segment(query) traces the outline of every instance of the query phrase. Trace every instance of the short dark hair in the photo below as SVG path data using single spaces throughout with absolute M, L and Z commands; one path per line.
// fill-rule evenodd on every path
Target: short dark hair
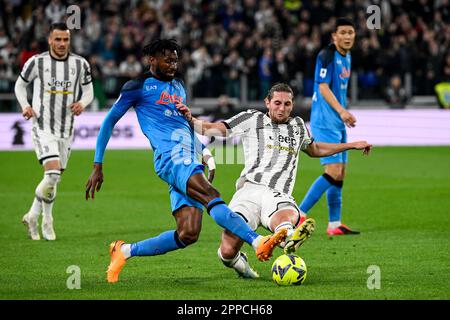
M 52 23 L 50 27 L 50 33 L 54 30 L 60 30 L 64 31 L 69 30 L 69 29 L 66 23 L 64 22 L 54 22 L 56 23 Z
M 275 92 L 284 92 L 291 93 L 292 97 L 294 97 L 294 93 L 292 89 L 288 84 L 284 83 L 276 83 L 276 84 L 272 86 L 268 92 L 267 97 L 266 97 L 269 101 L 272 99 Z
M 337 18 L 335 25 L 335 31 L 337 31 L 338 27 L 341 26 L 350 26 L 354 28 L 355 28 L 353 21 L 348 18 L 344 17 L 339 17 L 341 18 Z
M 142 51 L 142 55 L 145 56 L 155 56 L 159 54 L 164 54 L 165 50 L 173 51 L 177 51 L 178 55 L 181 52 L 181 48 L 178 44 L 175 39 L 157 39 L 152 42 L 144 47 Z

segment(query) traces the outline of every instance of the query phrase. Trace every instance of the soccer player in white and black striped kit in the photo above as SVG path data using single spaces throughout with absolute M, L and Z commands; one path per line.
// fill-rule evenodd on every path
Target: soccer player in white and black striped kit
M 32 119 L 32 138 L 38 160 L 44 167 L 44 177 L 36 188 L 33 203 L 28 213 L 24 216 L 22 221 L 27 226 L 30 239 L 39 240 L 38 219 L 41 212 L 43 212 L 42 233 L 45 240 L 55 240 L 56 236 L 54 231 L 52 209 L 56 194 L 57 185 L 69 159 L 74 128 L 74 116 L 80 115 L 86 106 L 92 102 L 94 95 L 89 63 L 82 57 L 70 52 L 70 31 L 65 23 L 53 23 L 51 27 L 48 39 L 49 51 L 35 55 L 26 62 L 15 84 L 15 93 L 23 112 L 24 119 Z M 32 83 L 33 95 L 31 105 L 28 100 L 26 88 Z
M 297 171 L 299 151 L 303 151 L 313 157 L 320 157 L 352 149 L 364 150 L 364 154 L 368 154 L 372 146 L 364 140 L 350 143 L 328 143 L 314 142 L 301 118 L 290 116 L 293 106 L 294 95 L 292 89 L 286 84 L 280 83 L 273 86 L 269 91 L 264 103 L 269 111 L 265 113 L 255 110 L 248 110 L 222 122 L 214 123 L 196 119 L 191 114 L 188 107 L 180 104 L 177 108 L 183 113 L 193 126 L 195 131 L 203 135 L 240 136 L 242 140 L 244 152 L 245 166 L 236 184 L 237 190 L 229 205 L 230 209 L 237 213 L 255 230 L 261 225 L 270 231 L 275 232 L 281 228 L 288 228 L 288 237 L 284 246 L 286 254 L 295 252 L 313 232 L 315 227 L 313 219 L 302 219 L 295 200 L 291 195 L 294 187 Z M 218 254 L 225 266 L 235 269 L 239 275 L 248 278 L 255 278 L 259 276 L 248 264 L 245 254 L 240 252 L 243 242 L 229 231 L 225 230 L 222 235 L 222 240 Z

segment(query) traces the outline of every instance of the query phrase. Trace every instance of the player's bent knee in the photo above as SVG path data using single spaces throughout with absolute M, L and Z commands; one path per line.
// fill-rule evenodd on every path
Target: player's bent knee
M 178 232 L 179 238 L 186 246 L 189 245 L 194 244 L 199 239 L 200 231 L 201 230 L 195 230 L 191 229 L 193 230 L 183 230 Z
M 205 190 L 208 197 L 209 198 L 212 200 L 212 199 L 219 198 L 221 196 L 218 190 L 216 189 L 211 185 L 209 185 Z
M 46 172 L 45 170 L 44 178 L 41 182 L 36 189 L 36 196 L 40 199 L 47 202 L 51 202 L 55 199 L 57 186 L 60 181 L 60 170 L 47 170 Z

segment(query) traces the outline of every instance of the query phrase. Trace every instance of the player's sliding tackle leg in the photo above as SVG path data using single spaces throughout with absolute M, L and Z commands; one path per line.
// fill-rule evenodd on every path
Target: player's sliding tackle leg
M 221 198 L 219 193 L 207 180 L 203 173 L 199 173 L 191 176 L 188 182 L 187 192 L 190 197 L 200 202 L 206 207 L 209 214 L 217 224 L 231 232 L 253 247 L 257 256 L 260 261 L 266 261 L 270 258 L 275 247 L 285 240 L 287 233 L 287 228 L 282 228 L 272 235 L 264 237 L 253 231 L 242 218 L 242 217 L 231 210 Z
M 274 231 L 275 235 L 279 230 L 287 230 L 287 241 L 280 244 L 285 249 L 285 253 L 294 253 L 311 235 L 315 228 L 315 224 L 314 219 L 307 219 L 296 228 L 295 229 L 295 224 L 300 218 L 296 209 L 284 209 L 275 213 L 270 220 L 269 225 L 270 229 Z M 218 255 L 223 264 L 227 267 L 232 268 L 243 278 L 258 278 L 259 276 L 257 272 L 249 265 L 246 255 L 240 251 L 243 241 L 228 230 L 224 230 L 220 247 L 218 251 Z
M 202 212 L 199 208 L 185 206 L 175 211 L 174 215 L 177 225 L 177 229 L 164 232 L 155 237 L 131 244 L 126 244 L 121 239 L 110 244 L 110 251 L 111 261 L 107 271 L 107 282 L 118 282 L 119 275 L 127 260 L 132 257 L 139 256 L 151 256 L 164 254 L 168 252 L 183 248 L 196 242 L 199 236 L 201 230 Z
M 226 267 L 234 269 L 240 277 L 247 278 L 259 278 L 259 274 L 252 268 L 248 262 L 247 256 L 242 252 L 240 250 L 244 242 L 238 237 L 229 231 L 225 229 L 222 234 L 222 239 L 221 244 L 218 250 L 218 257 Z
M 303 219 L 299 214 L 295 208 L 291 207 L 287 208 L 284 208 L 273 214 L 269 222 L 269 228 L 275 232 L 284 227 L 287 231 L 287 240 L 280 245 L 283 247 L 286 254 L 291 254 L 298 250 L 301 245 L 308 239 L 310 238 L 315 229 L 315 220 L 311 218 Z
M 107 282 L 117 282 L 121 271 L 125 264 L 126 260 L 134 256 L 150 256 L 164 253 L 182 248 L 195 242 L 198 238 L 201 228 L 201 209 L 193 207 L 183 207 L 176 211 L 174 215 L 177 222 L 177 230 L 168 231 L 163 233 L 156 237 L 152 238 L 133 244 L 126 244 L 121 240 L 111 243 L 110 248 L 111 261 L 107 271 Z M 203 174 L 195 174 L 189 178 L 187 192 L 188 196 L 202 203 L 208 210 L 208 212 L 219 225 L 235 234 L 248 243 L 255 249 L 258 260 L 265 261 L 270 258 L 275 247 L 285 240 L 287 233 L 287 228 L 282 228 L 272 235 L 264 237 L 254 232 L 245 222 L 240 216 L 231 211 L 221 198 L 219 193 L 207 180 Z

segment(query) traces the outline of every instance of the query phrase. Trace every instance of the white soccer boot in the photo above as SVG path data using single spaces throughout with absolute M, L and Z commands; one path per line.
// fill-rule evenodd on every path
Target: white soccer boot
M 37 217 L 33 219 L 33 218 L 30 217 L 29 213 L 27 213 L 23 216 L 22 221 L 22 223 L 27 227 L 29 238 L 33 240 L 40 240 L 40 237 L 38 229 L 38 222 Z
M 245 266 L 245 270 L 246 271 L 242 272 L 236 269 L 235 270 L 238 274 L 240 276 L 243 278 L 246 278 L 255 279 L 260 277 L 258 273 L 252 268 L 248 262 L 248 259 L 245 253 L 241 252 L 240 251 L 240 255 L 239 259 L 244 262 Z

